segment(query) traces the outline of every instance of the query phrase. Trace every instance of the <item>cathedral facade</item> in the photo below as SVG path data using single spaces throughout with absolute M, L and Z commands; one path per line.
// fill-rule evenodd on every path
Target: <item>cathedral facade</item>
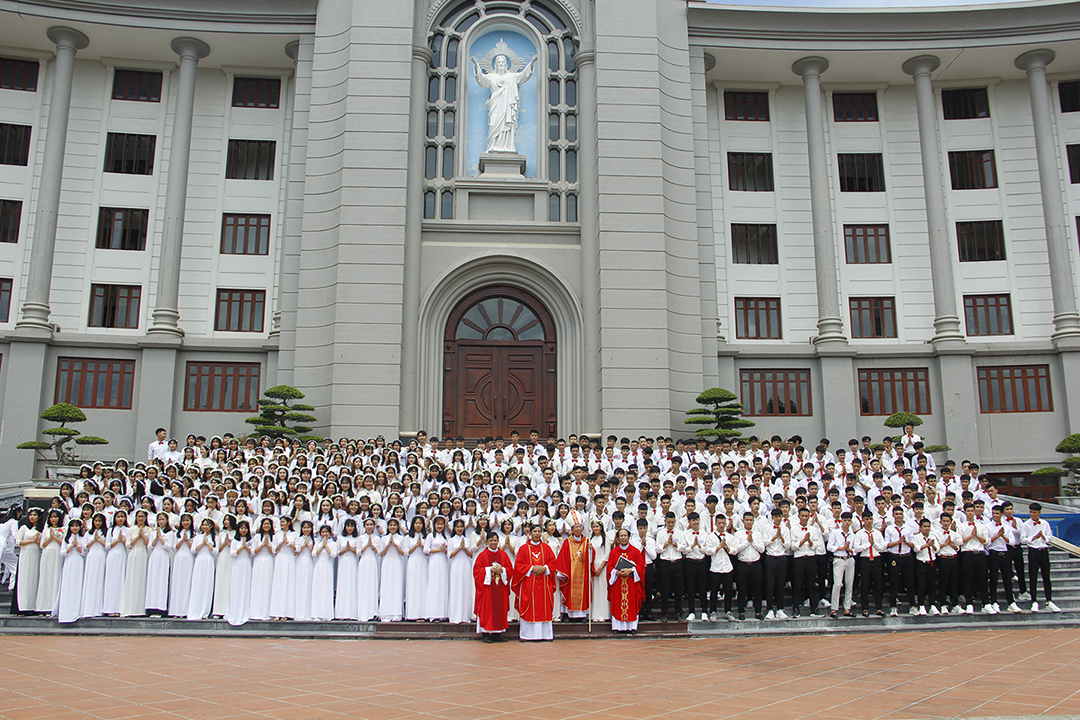
M 688 435 L 682 420 L 700 390 L 718 385 L 738 392 L 759 433 L 819 438 L 882 437 L 884 416 L 903 409 L 923 417 L 922 435 L 1023 484 L 1080 421 L 1080 326 L 1075 275 L 1080 256 L 1080 26 L 1080 2 L 1044 2 L 957 8 L 837 10 L 740 7 L 685 0 L 225 0 L 218 3 L 0 0 L 0 163 L 0 385 L 3 389 L 0 452 L 11 483 L 41 471 L 17 444 L 38 437 L 40 411 L 58 401 L 88 408 L 85 432 L 111 439 L 102 456 L 139 458 L 159 425 L 174 435 L 244 432 L 262 389 L 295 384 L 317 410 L 319 434 L 338 436 L 553 434 Z

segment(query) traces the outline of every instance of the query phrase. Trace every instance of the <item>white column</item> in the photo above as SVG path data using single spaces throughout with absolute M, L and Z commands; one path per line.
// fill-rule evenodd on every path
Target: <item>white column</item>
M 51 333 L 52 327 L 49 322 L 51 279 L 69 114 L 75 54 L 89 44 L 89 39 L 82 32 L 66 27 L 51 27 L 46 34 L 56 46 L 56 56 L 53 66 L 52 87 L 44 149 L 41 164 L 38 204 L 32 245 L 26 296 L 17 329 L 43 330 Z
M 952 262 L 953 252 L 948 232 L 941 159 L 938 146 L 937 108 L 930 74 L 940 66 L 939 58 L 929 55 L 923 55 L 908 59 L 901 68 L 914 79 L 921 152 L 933 291 L 935 308 L 935 332 L 932 342 L 936 344 L 944 342 L 965 342 L 958 315 Z
M 1077 310 L 1076 289 L 1074 285 L 1058 161 L 1058 149 L 1053 130 L 1051 104 L 1046 77 L 1046 66 L 1055 60 L 1055 53 L 1048 49 L 1039 49 L 1024 53 L 1015 59 L 1015 66 L 1027 73 L 1031 100 L 1036 150 L 1044 215 L 1054 313 L 1055 331 L 1051 337 L 1056 343 L 1065 340 L 1073 342 L 1080 340 L 1080 315 Z
M 821 88 L 821 74 L 829 68 L 829 62 L 823 57 L 806 57 L 792 64 L 792 71 L 803 78 L 807 137 L 813 234 L 814 238 L 815 269 L 818 306 L 818 336 L 812 341 L 818 345 L 829 343 L 846 343 L 840 306 L 839 286 L 830 197 L 830 179 L 826 153 Z
M 575 58 L 578 70 L 579 92 L 579 184 L 580 188 L 579 211 L 581 259 L 581 295 L 583 335 L 583 431 L 590 433 L 600 433 L 603 427 L 601 401 L 601 372 L 600 271 L 598 206 L 599 202 L 597 117 L 596 113 L 597 87 L 595 28 L 595 8 L 591 0 L 581 4 L 585 20 L 580 49 Z M 560 432 L 566 432 L 567 428 L 560 428 Z
M 178 304 L 180 273 L 193 114 L 197 65 L 199 60 L 207 56 L 211 50 L 207 44 L 195 38 L 183 37 L 172 40 L 171 48 L 180 58 L 178 76 L 178 88 L 169 161 L 162 240 L 159 262 L 159 274 L 155 306 L 149 333 L 183 337 L 183 332 L 178 326 L 179 315 Z

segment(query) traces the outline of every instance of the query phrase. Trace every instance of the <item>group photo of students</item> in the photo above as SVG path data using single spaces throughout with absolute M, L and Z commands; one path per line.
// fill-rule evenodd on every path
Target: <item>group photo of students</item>
M 862 438 L 835 449 L 827 439 L 805 446 L 800 436 L 713 442 L 702 439 L 518 436 L 487 438 L 467 448 L 464 438 L 438 439 L 422 433 L 406 444 L 382 438 L 310 441 L 189 435 L 181 444 L 161 428 L 143 460 L 84 465 L 78 478 L 61 484 L 46 508 L 10 508 L 0 528 L 4 578 L 13 590 L 12 613 L 52 616 L 64 624 L 84 618 L 154 616 L 192 620 L 223 619 L 236 627 L 251 621 L 433 622 L 474 625 L 491 642 L 506 622 L 520 622 L 521 639 L 551 639 L 551 622 L 609 622 L 616 632 L 633 633 L 641 621 L 784 620 L 788 618 L 1058 612 L 1052 596 L 1049 553 L 1052 530 L 1033 502 L 1021 520 L 972 461 L 936 463 L 910 426 L 899 440 Z

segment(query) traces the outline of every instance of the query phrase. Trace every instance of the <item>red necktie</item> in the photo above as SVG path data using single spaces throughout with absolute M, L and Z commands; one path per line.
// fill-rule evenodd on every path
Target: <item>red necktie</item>
M 873 562 L 874 556 L 873 537 L 871 531 L 868 535 L 870 542 L 870 552 L 869 559 Z

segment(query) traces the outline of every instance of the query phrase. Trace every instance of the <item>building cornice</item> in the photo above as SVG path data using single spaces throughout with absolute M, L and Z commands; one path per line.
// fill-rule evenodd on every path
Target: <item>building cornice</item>
M 65 21 L 176 30 L 179 25 L 185 32 L 206 31 L 240 31 L 248 33 L 274 33 L 299 34 L 311 32 L 315 25 L 317 0 L 175 0 L 0 0 L 0 11 Z
M 1080 2 L 1075 1 L 981 6 L 867 9 L 748 7 L 725 5 L 689 0 L 688 21 L 691 44 L 709 45 L 722 38 L 726 45 L 746 47 L 861 50 L 951 48 L 1042 43 L 1080 39 Z

